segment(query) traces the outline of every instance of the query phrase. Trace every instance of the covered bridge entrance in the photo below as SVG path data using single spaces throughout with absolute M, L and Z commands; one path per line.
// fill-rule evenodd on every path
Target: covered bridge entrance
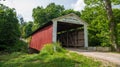
M 39 28 L 34 32 L 31 34 L 32 38 L 30 42 L 30 48 L 38 50 L 41 50 L 44 45 L 50 43 L 57 42 L 58 40 L 61 44 L 61 46 L 66 47 L 88 47 L 88 42 L 87 27 L 87 23 L 82 20 L 76 15 L 72 13 L 64 16 L 63 16 L 53 19 L 49 22 L 43 26 Z
M 68 23 L 64 22 L 58 22 L 57 27 L 57 41 L 59 41 L 63 47 L 84 47 L 84 32 L 83 25 L 77 24 Z

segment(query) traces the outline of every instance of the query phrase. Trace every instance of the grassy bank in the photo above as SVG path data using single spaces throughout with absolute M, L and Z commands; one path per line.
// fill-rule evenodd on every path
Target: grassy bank
M 93 59 L 88 58 L 84 56 L 76 54 L 77 53 L 72 53 L 68 52 L 70 53 L 55 53 L 52 55 L 48 55 L 34 54 L 30 54 L 16 53 L 5 55 L 1 55 L 0 58 L 0 65 L 1 65 L 0 67 L 76 67 L 74 66 L 81 67 L 100 67 L 98 66 L 102 63 L 94 61 L 93 60 Z
M 16 52 L 11 54 L 1 55 L 0 56 L 0 67 L 100 67 L 101 63 L 101 62 L 96 61 L 92 60 L 94 59 L 88 58 L 82 55 L 78 55 L 77 53 L 69 52 L 61 48 L 57 47 L 58 48 L 56 52 L 53 51 L 51 46 L 48 46 L 42 50 L 41 53 L 37 54 L 31 54 Z

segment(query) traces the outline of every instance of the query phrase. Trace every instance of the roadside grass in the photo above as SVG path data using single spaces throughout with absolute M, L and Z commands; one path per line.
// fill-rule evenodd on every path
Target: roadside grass
M 97 61 L 94 61 L 94 59 L 86 57 L 82 55 L 78 55 L 77 53 L 71 52 L 68 51 L 58 46 L 57 49 L 56 53 L 55 51 L 54 53 L 52 49 L 53 46 L 48 45 L 46 50 L 46 48 L 42 48 L 44 49 L 38 54 L 30 54 L 17 52 L 11 53 L 13 54 L 0 55 L 0 67 L 99 67 L 101 66 L 101 62 Z M 49 46 L 50 48 L 48 48 L 48 46 Z
M 0 67 L 98 67 L 102 64 L 100 62 L 96 61 L 93 60 L 93 59 L 85 57 L 86 56 L 78 55 L 79 54 L 68 52 L 70 53 L 54 53 L 53 55 L 49 55 L 33 54 L 22 54 L 17 56 L 17 53 L 15 56 L 12 54 L 4 56 L 5 55 L 0 56 L 0 61 L 1 59 L 0 64 L 1 66 Z

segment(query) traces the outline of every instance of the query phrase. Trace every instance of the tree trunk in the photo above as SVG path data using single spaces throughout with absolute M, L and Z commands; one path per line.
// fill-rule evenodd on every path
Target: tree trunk
M 115 23 L 113 14 L 111 5 L 111 1 L 109 0 L 103 0 L 105 1 L 105 5 L 106 9 L 109 22 L 109 26 L 110 36 L 110 40 L 111 44 L 114 48 L 117 52 L 117 46 L 116 37 L 117 37 L 115 33 L 116 33 L 116 23 Z

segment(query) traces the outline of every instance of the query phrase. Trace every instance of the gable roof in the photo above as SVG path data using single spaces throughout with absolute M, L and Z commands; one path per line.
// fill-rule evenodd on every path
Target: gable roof
M 32 35 L 42 29 L 52 24 L 52 21 L 49 21 L 49 22 L 41 26 L 30 34 L 31 35 L 26 36 L 28 37 Z
M 61 23 L 64 22 L 76 24 L 87 25 L 89 24 L 87 23 L 80 18 L 80 17 L 73 13 L 71 13 L 69 14 L 55 18 L 50 21 L 37 29 L 28 36 L 28 37 L 32 35 L 38 31 L 42 29 L 47 26 L 51 25 L 53 23 L 51 22 L 57 21 L 61 21 Z M 66 20 L 67 18 L 67 22 Z
M 64 21 L 64 22 L 69 22 L 69 21 L 66 21 L 67 18 L 68 20 L 73 21 L 73 22 L 76 21 L 75 24 L 84 24 L 84 25 L 88 25 L 89 24 L 84 21 L 78 16 L 76 14 L 72 13 L 62 16 L 55 18 L 51 20 L 54 22 L 54 21 Z M 78 22 L 77 21 L 78 21 Z M 77 23 L 76 22 L 77 22 Z

